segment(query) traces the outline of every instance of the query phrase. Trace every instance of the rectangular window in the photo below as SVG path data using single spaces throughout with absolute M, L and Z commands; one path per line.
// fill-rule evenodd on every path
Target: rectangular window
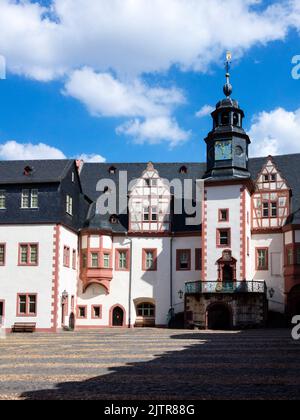
M 189 271 L 191 268 L 191 250 L 177 250 L 177 271 Z
M 230 247 L 231 245 L 231 234 L 230 229 L 218 229 L 217 232 L 217 246 L 220 247 Z
M 269 202 L 264 202 L 263 205 L 263 216 L 264 218 L 268 218 L 269 216 Z
M 5 310 L 5 301 L 1 300 L 0 303 L 0 326 L 2 326 L 4 322 Z
M 294 263 L 294 252 L 292 247 L 288 247 L 286 251 L 287 259 L 287 265 L 293 265 Z
M 19 265 L 30 266 L 37 266 L 38 264 L 38 245 L 36 244 L 20 244 L 19 247 Z
M 300 265 L 300 246 L 297 246 L 296 251 L 296 264 L 299 265 Z
M 70 266 L 70 248 L 66 246 L 64 246 L 63 263 L 64 267 L 65 267 L 69 268 Z
M 229 210 L 227 209 L 220 209 L 219 212 L 219 222 L 228 222 L 229 220 Z
M 103 264 L 104 268 L 108 268 L 106 269 L 110 268 L 110 254 L 104 254 L 103 257 Z
M 197 271 L 201 271 L 202 269 L 202 249 L 196 249 L 195 252 L 195 270 Z
M 128 250 L 116 250 L 116 270 L 120 270 L 120 271 L 129 269 L 129 254 Z
M 82 255 L 82 268 L 87 268 L 87 256 L 86 252 L 83 252 Z
M 32 190 L 31 191 L 31 208 L 38 208 L 38 190 L 36 189 Z
M 77 318 L 82 319 L 86 319 L 87 315 L 87 307 L 85 306 L 78 306 L 77 314 Z
M 22 190 L 22 192 L 21 205 L 22 209 L 26 209 L 30 208 L 30 194 L 29 190 L 25 189 L 27 190 Z
M 256 254 L 257 261 L 257 265 L 256 269 L 259 271 L 267 271 L 268 269 L 268 249 L 266 248 L 256 249 L 257 256 Z
M 76 270 L 77 264 L 77 254 L 76 250 L 73 250 L 72 253 L 72 266 L 73 270 Z
M 102 308 L 99 304 L 99 306 L 95 305 L 93 306 L 92 307 L 92 319 L 101 319 L 102 317 Z
M 272 202 L 271 205 L 271 217 L 276 218 L 278 215 L 278 206 L 277 202 Z
M 22 294 L 18 295 L 18 311 L 17 316 L 36 316 L 37 312 L 37 295 L 33 294 Z
M 157 250 L 155 249 L 144 249 L 143 252 L 143 271 L 156 271 L 157 269 Z
M 0 190 L 0 210 L 6 209 L 6 194 L 4 190 Z
M 149 222 L 150 218 L 150 214 L 149 207 L 144 207 L 143 212 L 143 221 L 145 222 Z
M 4 266 L 5 264 L 5 257 L 6 245 L 4 244 L 0 244 L 0 266 Z
M 99 268 L 99 254 L 97 253 L 92 253 L 91 256 L 91 264 L 92 268 Z
M 152 207 L 151 210 L 151 220 L 154 222 L 158 221 L 158 208 L 156 207 Z
M 34 209 L 38 208 L 38 190 L 36 189 L 28 190 L 30 189 L 24 189 L 22 190 L 21 203 L 21 208 L 24 209 Z
M 70 215 L 71 216 L 73 216 L 73 198 L 69 195 L 67 195 L 66 198 L 66 213 Z

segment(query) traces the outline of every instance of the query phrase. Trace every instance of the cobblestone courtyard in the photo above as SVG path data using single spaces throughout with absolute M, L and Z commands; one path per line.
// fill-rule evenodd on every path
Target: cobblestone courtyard
M 55 335 L 38 334 L 34 335 L 14 335 L 0 341 L 0 398 L 29 399 L 174 399 L 251 399 L 255 398 L 300 399 L 300 343 L 292 340 L 289 331 L 281 330 L 238 332 L 230 333 L 158 330 L 144 329 L 146 330 L 107 330 L 100 332 L 66 333 Z

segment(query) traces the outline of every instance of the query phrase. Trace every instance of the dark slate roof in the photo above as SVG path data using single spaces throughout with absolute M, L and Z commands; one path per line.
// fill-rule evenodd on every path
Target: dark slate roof
M 55 183 L 61 181 L 74 163 L 74 160 L 24 160 L 22 161 L 0 161 L 0 184 L 25 184 L 48 183 Z M 27 167 L 32 167 L 32 172 L 29 176 L 24 175 L 24 169 Z
M 147 163 L 85 163 L 82 169 L 81 178 L 84 193 L 96 201 L 101 193 L 96 191 L 97 182 L 102 179 L 110 179 L 118 182 L 120 170 L 128 172 L 128 182 L 134 179 L 139 179 L 147 167 Z M 293 213 L 288 223 L 300 224 L 300 154 L 289 155 L 272 157 L 274 162 L 291 189 L 293 194 L 292 199 L 292 209 Z M 196 180 L 203 178 L 206 170 L 206 163 L 154 163 L 154 167 L 158 172 L 161 177 L 170 180 L 175 178 Z M 109 220 L 109 216 L 100 216 L 95 214 L 95 203 L 90 208 L 88 220 L 86 225 L 93 228 L 100 228 L 117 232 L 126 232 L 128 228 L 128 217 L 121 215 L 119 224 L 112 225 Z M 249 171 L 253 180 L 257 179 L 258 175 L 267 161 L 267 157 L 255 158 L 249 160 Z M 195 227 L 189 227 L 185 226 L 185 216 L 175 216 L 173 230 L 178 232 L 195 231 Z M 180 174 L 180 170 L 184 165 L 187 169 L 187 174 Z M 116 174 L 110 174 L 109 169 L 114 166 L 117 169 Z

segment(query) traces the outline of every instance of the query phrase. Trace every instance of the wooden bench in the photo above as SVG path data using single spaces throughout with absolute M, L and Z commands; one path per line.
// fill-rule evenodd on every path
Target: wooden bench
M 15 333 L 34 333 L 36 329 L 36 324 L 34 323 L 15 323 L 12 328 L 12 332 Z

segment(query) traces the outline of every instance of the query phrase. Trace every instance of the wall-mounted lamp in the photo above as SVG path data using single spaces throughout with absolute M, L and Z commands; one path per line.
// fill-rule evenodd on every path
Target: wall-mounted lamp
M 178 293 L 180 300 L 182 300 L 184 295 L 184 293 L 181 289 Z

